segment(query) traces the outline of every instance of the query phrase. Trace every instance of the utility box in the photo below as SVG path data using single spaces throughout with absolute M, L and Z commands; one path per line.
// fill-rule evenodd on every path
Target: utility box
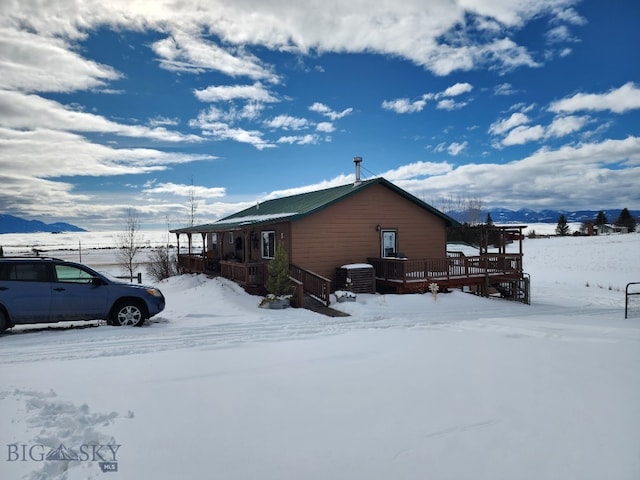
M 336 275 L 335 282 L 336 290 L 349 290 L 355 293 L 376 293 L 375 278 L 375 271 L 372 265 L 368 264 L 347 264 L 336 269 Z

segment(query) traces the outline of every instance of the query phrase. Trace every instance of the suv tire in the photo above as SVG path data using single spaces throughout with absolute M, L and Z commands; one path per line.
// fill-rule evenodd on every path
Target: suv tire
M 4 312 L 0 308 L 0 335 L 8 326 L 8 321 L 7 317 Z
M 140 304 L 141 303 L 131 300 L 127 301 L 118 302 L 112 311 L 109 323 L 115 326 L 140 326 L 144 323 L 146 315 L 145 316 L 144 309 Z

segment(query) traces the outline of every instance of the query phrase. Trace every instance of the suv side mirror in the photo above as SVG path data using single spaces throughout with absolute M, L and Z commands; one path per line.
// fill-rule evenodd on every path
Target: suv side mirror
M 92 277 L 91 282 L 91 284 L 95 287 L 102 286 L 100 285 L 105 285 L 105 283 L 101 278 L 97 277 Z

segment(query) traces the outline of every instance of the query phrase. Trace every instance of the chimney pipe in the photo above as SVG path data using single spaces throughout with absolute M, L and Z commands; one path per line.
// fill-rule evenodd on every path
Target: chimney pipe
M 355 166 L 355 180 L 354 185 L 356 186 L 360 184 L 361 183 L 360 170 L 360 163 L 362 162 L 362 158 L 360 157 L 354 157 L 353 162 L 354 160 Z

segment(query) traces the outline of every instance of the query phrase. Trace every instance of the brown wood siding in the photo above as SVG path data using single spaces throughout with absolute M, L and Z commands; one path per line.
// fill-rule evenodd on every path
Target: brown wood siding
M 282 239 L 287 254 L 291 257 L 291 248 L 290 225 L 287 221 L 282 223 L 273 224 L 255 227 L 251 233 L 257 236 L 257 243 L 251 242 L 250 248 L 251 250 L 250 257 L 253 262 L 258 262 L 269 263 L 270 259 L 266 259 L 262 258 L 262 232 L 275 232 L 276 240 L 276 247 Z
M 335 269 L 343 264 L 356 263 L 366 263 L 367 257 L 380 257 L 381 233 L 375 229 L 378 224 L 383 229 L 397 229 L 397 251 L 404 253 L 410 258 L 420 258 L 446 255 L 446 233 L 445 222 L 402 196 L 381 185 L 374 185 L 354 195 L 292 224 L 291 229 L 292 242 L 290 253 L 290 259 L 292 263 L 332 279 L 335 275 Z

